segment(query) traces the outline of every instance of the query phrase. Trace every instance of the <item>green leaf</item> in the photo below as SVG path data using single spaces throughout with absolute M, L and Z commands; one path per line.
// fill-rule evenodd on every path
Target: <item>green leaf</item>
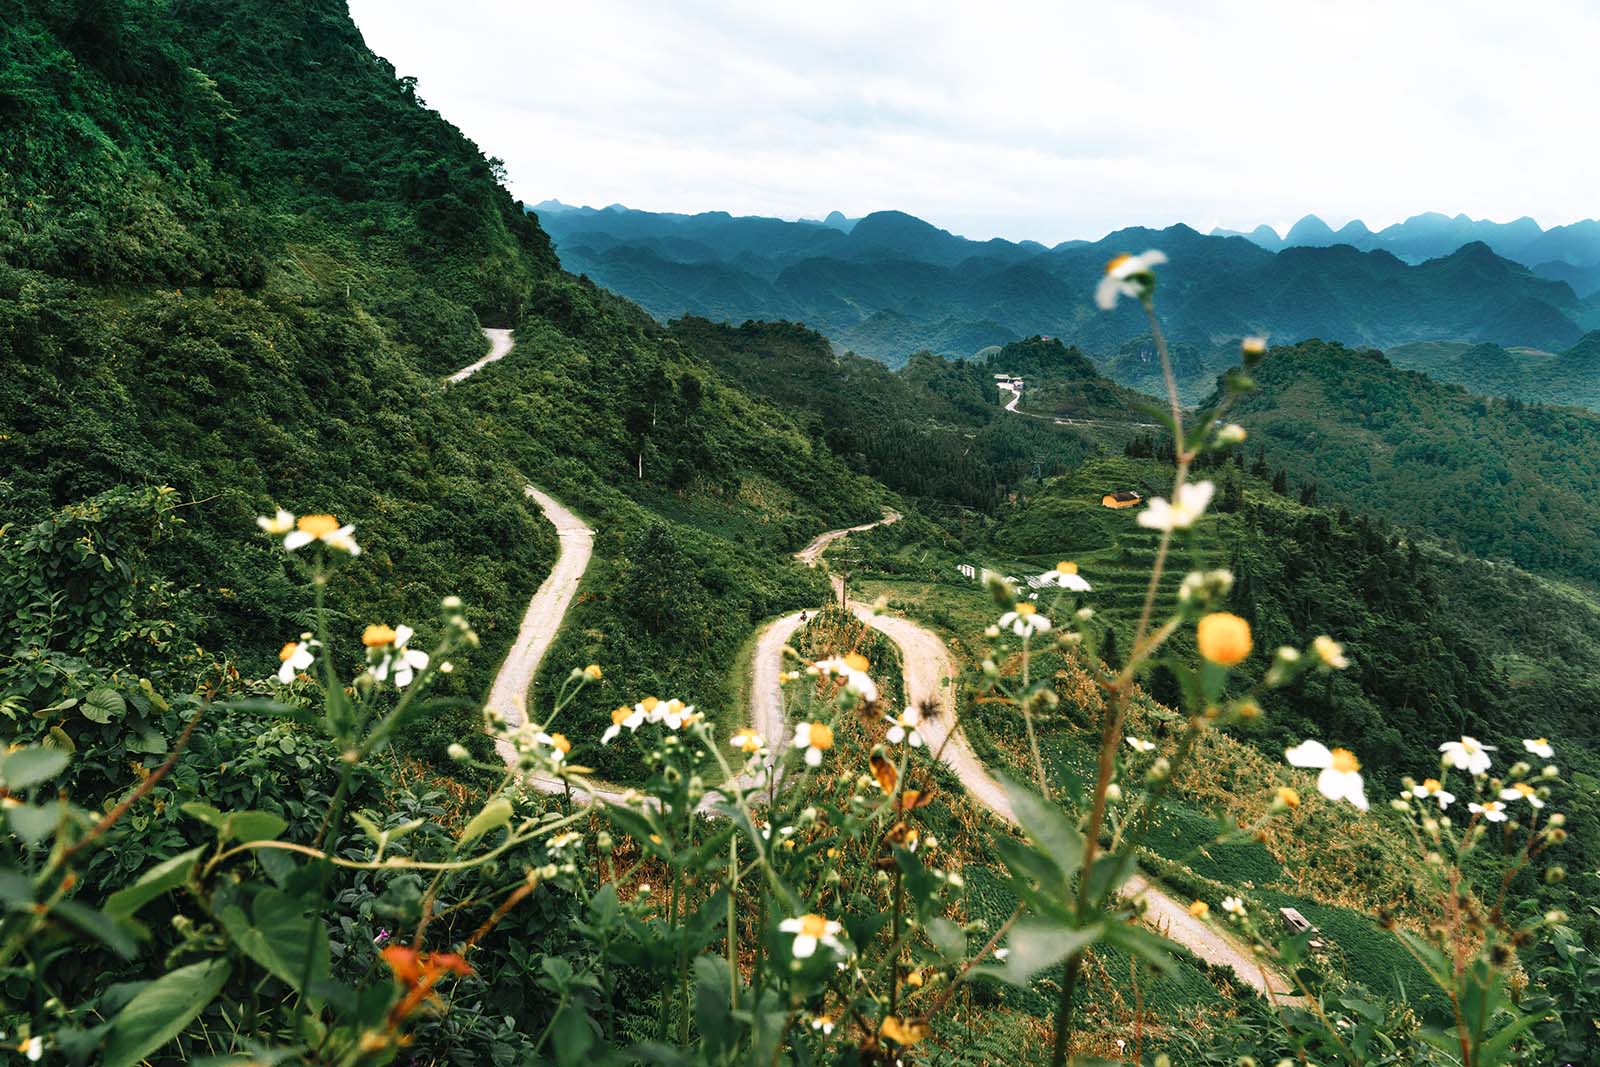
M 731 1013 L 731 972 L 726 960 L 718 956 L 702 955 L 694 959 L 695 987 L 694 1016 L 697 1028 L 713 1058 L 734 1045 L 738 1038 L 740 1028 Z
M 132 958 L 137 948 L 131 929 L 140 929 L 134 924 L 124 925 L 123 921 L 112 917 L 103 912 L 73 900 L 59 900 L 50 909 L 50 915 L 63 919 L 101 941 L 124 958 Z
M 59 750 L 39 747 L 27 747 L 8 754 L 0 764 L 0 778 L 9 790 L 18 790 L 33 786 L 53 778 L 64 770 L 69 761 L 67 754 Z
M 134 884 L 112 894 L 105 903 L 105 911 L 116 918 L 132 916 L 146 903 L 165 892 L 184 883 L 193 867 L 206 846 L 200 846 L 169 858 L 145 871 Z
M 13 832 L 28 846 L 34 845 L 51 834 L 60 823 L 63 812 L 61 804 L 42 806 L 19 804 L 6 809 L 6 815 Z
M 111 688 L 102 686 L 93 690 L 85 697 L 80 709 L 85 717 L 97 723 L 106 724 L 126 714 L 126 703 L 122 696 Z
M 552 1019 L 550 1031 L 557 1067 L 579 1067 L 587 1062 L 594 1043 L 593 1028 L 586 1011 L 570 1002 Z
M 250 810 L 232 813 L 228 818 L 228 829 L 230 836 L 244 843 L 276 839 L 287 826 L 286 820 L 269 812 Z
M 497 796 L 473 817 L 460 837 L 460 844 L 465 845 L 493 830 L 508 823 L 513 815 L 513 807 L 509 799 L 503 796 Z
M 963 959 L 966 954 L 966 936 L 959 926 L 948 919 L 941 917 L 932 917 L 925 923 L 925 931 L 944 960 L 950 962 Z
M 226 818 L 218 809 L 211 805 L 202 802 L 192 801 L 181 805 L 179 810 L 205 823 L 220 832 L 224 829 Z
M 132 999 L 112 1022 L 103 1061 L 104 1067 L 132 1067 L 176 1037 L 221 991 L 229 975 L 230 967 L 226 958 L 217 958 L 175 970 L 151 983 Z
M 1026 986 L 1036 974 L 1087 948 L 1102 936 L 1105 925 L 1099 921 L 1081 929 L 1034 920 L 1023 920 L 1014 927 L 1008 939 L 1009 954 L 1003 967 L 985 968 L 986 973 L 1018 986 Z
M 220 916 L 224 929 L 243 953 L 298 991 L 308 974 L 313 983 L 328 975 L 330 949 L 324 924 L 301 899 L 271 888 L 259 892 L 252 903 L 250 919 L 237 904 L 225 908 Z
M 1075 875 L 1082 861 L 1084 845 L 1082 836 L 1070 818 L 1058 807 L 1045 801 L 1031 790 L 1002 775 L 1002 780 L 1019 823 L 1029 838 L 1058 867 L 1065 881 L 1070 881 Z

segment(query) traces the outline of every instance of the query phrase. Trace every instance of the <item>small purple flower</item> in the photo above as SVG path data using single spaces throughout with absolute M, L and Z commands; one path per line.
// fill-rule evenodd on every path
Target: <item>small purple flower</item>
M 391 938 L 391 932 L 386 928 L 381 928 L 373 939 L 374 945 L 381 945 Z

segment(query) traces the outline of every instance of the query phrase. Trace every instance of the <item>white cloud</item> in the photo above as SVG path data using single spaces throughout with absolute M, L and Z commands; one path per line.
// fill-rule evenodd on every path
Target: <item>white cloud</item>
M 1228 0 L 1216 4 L 946 3 L 747 4 L 728 0 L 598 0 L 580 5 L 482 0 L 351 0 L 351 10 L 372 48 L 418 79 L 420 94 L 507 166 L 513 191 L 523 199 L 791 217 L 897 208 L 974 237 L 1088 238 L 1125 224 L 1279 225 L 1314 211 L 1335 226 L 1355 216 L 1376 227 L 1426 209 L 1506 220 L 1529 213 L 1548 226 L 1600 214 L 1600 142 L 1589 135 L 1600 73 L 1590 54 L 1600 38 L 1600 9 L 1572 0 L 1541 4 Z

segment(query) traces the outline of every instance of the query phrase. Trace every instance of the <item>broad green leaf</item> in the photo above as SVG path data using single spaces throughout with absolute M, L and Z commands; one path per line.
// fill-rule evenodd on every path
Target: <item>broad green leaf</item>
M 1025 986 L 1040 972 L 1087 948 L 1100 938 L 1104 931 L 1104 923 L 1098 922 L 1082 928 L 1074 928 L 1031 919 L 1018 922 L 1007 939 L 1008 956 L 1003 967 L 985 967 L 986 973 L 1018 986 Z
M 169 858 L 145 871 L 134 884 L 112 894 L 105 903 L 105 912 L 116 917 L 127 917 L 133 915 L 146 903 L 170 889 L 182 885 L 206 846 L 200 846 Z
M 275 839 L 287 826 L 286 820 L 269 812 L 251 810 L 232 813 L 228 818 L 229 835 L 244 843 Z
M 1057 806 L 1046 801 L 1031 790 L 1008 778 L 1001 777 L 1011 804 L 1024 831 L 1032 841 L 1060 870 L 1065 880 L 1069 881 L 1075 876 L 1083 856 L 1083 839 L 1072 820 Z
M 68 922 L 101 941 L 124 958 L 131 958 L 136 950 L 136 943 L 131 929 L 140 929 L 134 924 L 128 924 L 99 910 L 73 900 L 58 900 L 50 909 L 50 914 Z
M 93 690 L 85 697 L 80 709 L 85 717 L 97 723 L 106 724 L 126 714 L 126 703 L 122 696 L 111 688 L 102 686 Z
M 330 951 L 325 925 L 300 899 L 274 889 L 265 889 L 257 894 L 251 905 L 251 917 L 247 918 L 243 909 L 236 905 L 225 908 L 220 917 L 225 930 L 240 950 L 275 976 L 299 991 L 307 975 L 314 983 L 327 975 Z
M 925 923 L 925 931 L 944 960 L 952 962 L 963 959 L 966 954 L 967 942 L 965 933 L 954 922 L 942 917 L 932 917 Z
M 552 1019 L 550 1033 L 558 1067 L 579 1067 L 587 1062 L 594 1042 L 593 1028 L 586 1011 L 570 1002 Z
M 226 816 L 212 805 L 192 800 L 181 805 L 180 810 L 221 832 L 225 826 Z
M 460 837 L 460 844 L 466 845 L 487 833 L 509 823 L 513 813 L 513 807 L 510 800 L 502 796 L 497 796 L 473 817 Z
M 67 754 L 57 749 L 37 747 L 27 747 L 8 754 L 0 763 L 0 781 L 9 789 L 14 791 L 31 787 L 55 777 L 65 769 L 69 761 Z
M 713 1058 L 725 1049 L 732 1047 L 739 1037 L 740 1027 L 731 1014 L 732 989 L 730 983 L 731 972 L 726 960 L 719 956 L 703 955 L 694 959 L 695 987 L 694 1016 L 697 1028 Z
M 64 810 L 62 805 L 55 803 L 47 806 L 19 804 L 7 808 L 5 814 L 13 832 L 29 847 L 36 844 L 51 834 L 59 824 Z
M 103 1060 L 104 1067 L 132 1067 L 177 1036 L 220 992 L 229 975 L 230 967 L 226 958 L 217 958 L 178 969 L 151 983 L 132 999 L 112 1022 Z

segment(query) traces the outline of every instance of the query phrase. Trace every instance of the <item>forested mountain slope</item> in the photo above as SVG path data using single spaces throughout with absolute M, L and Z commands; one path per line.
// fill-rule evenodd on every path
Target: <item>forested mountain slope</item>
M 1472 242 L 1425 262 L 1408 264 L 1387 251 L 1362 252 L 1349 247 L 1293 247 L 1276 254 L 1240 237 L 1205 236 L 1182 224 L 1164 229 L 1129 228 L 1093 242 L 1071 241 L 1047 249 L 1034 242 L 970 241 L 898 211 L 869 214 L 847 232 L 819 224 L 732 217 L 724 213 L 666 216 L 614 207 L 596 212 L 559 212 L 547 221 L 567 265 L 632 298 L 663 321 L 686 313 L 719 321 L 793 319 L 825 333 L 836 345 L 897 365 L 920 348 L 960 358 L 987 346 L 1039 334 L 1057 336 L 1104 360 L 1148 330 L 1141 314 L 1132 305 L 1110 315 L 1095 314 L 1090 297 L 1104 262 L 1116 254 L 1158 247 L 1174 259 L 1162 277 L 1164 315 L 1173 337 L 1207 351 L 1253 333 L 1288 343 L 1313 337 L 1382 346 L 1439 338 L 1559 347 L 1575 342 L 1590 314 L 1565 281 L 1547 279 Z
M 182 520 L 172 539 L 152 544 L 147 582 L 163 592 L 143 607 L 162 623 L 162 647 L 197 645 L 208 659 L 262 673 L 281 642 L 304 628 L 304 595 L 253 522 L 276 505 L 338 514 L 371 549 L 351 565 L 350 619 L 426 620 L 443 594 L 462 596 L 489 648 L 452 679 L 458 692 L 479 692 L 554 551 L 553 537 L 521 492 L 531 478 L 607 524 L 596 593 L 608 606 L 590 641 L 637 626 L 647 635 L 606 687 L 665 686 L 738 643 L 750 619 L 812 599 L 811 582 L 781 560 L 816 529 L 875 514 L 877 496 L 773 409 L 731 388 L 630 304 L 561 273 L 546 236 L 497 183 L 496 167 L 366 49 L 341 3 L 0 6 L 0 362 L 0 517 L 15 537 L 52 512 L 98 494 L 165 485 L 176 490 L 157 515 L 114 496 L 77 519 L 87 537 L 110 536 L 111 518 L 137 526 Z M 516 353 L 462 387 L 444 388 L 441 375 L 482 355 L 481 322 L 518 327 Z M 675 586 L 684 615 L 669 633 L 660 623 L 661 582 Z M 134 641 L 120 653 L 148 667 L 155 651 Z
M 1315 484 L 1321 499 L 1337 501 L 1452 540 L 1472 555 L 1514 561 L 1524 568 L 1592 583 L 1600 578 L 1600 556 L 1593 535 L 1600 518 L 1600 415 L 1582 409 L 1542 406 L 1478 396 L 1392 365 L 1381 353 L 1320 342 L 1275 348 L 1254 374 L 1261 388 L 1240 402 L 1238 413 L 1273 466 L 1286 469 L 1296 485 Z

